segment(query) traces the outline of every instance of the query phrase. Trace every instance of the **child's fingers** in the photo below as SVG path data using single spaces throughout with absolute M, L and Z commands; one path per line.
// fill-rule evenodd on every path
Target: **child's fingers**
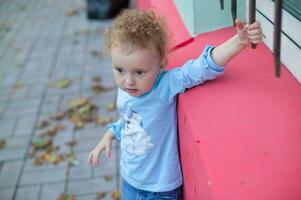
M 260 35 L 255 35 L 253 36 L 248 36 L 249 40 L 258 40 L 262 39 L 262 36 Z
M 255 23 L 250 24 L 248 28 L 249 30 L 256 29 L 260 28 L 261 27 L 261 23 L 258 21 L 253 22 Z
M 235 22 L 235 24 L 238 30 L 243 30 L 245 26 L 244 24 L 240 19 L 236 19 Z
M 89 164 L 93 166 L 93 152 L 90 152 L 88 158 L 88 160 Z
M 91 153 L 89 153 L 88 158 L 88 163 L 91 164 Z
M 94 154 L 92 158 L 93 167 L 96 167 L 98 165 L 99 161 L 99 154 L 97 153 L 98 154 Z
M 262 42 L 262 40 L 260 39 L 256 40 L 250 40 L 250 42 L 254 44 L 258 44 Z
M 106 157 L 109 158 L 110 158 L 111 155 L 110 150 L 111 143 L 107 143 L 106 146 L 106 150 L 105 148 L 106 153 Z
M 249 36 L 262 35 L 262 30 L 260 29 L 252 29 L 254 30 L 249 30 L 247 31 L 248 35 Z

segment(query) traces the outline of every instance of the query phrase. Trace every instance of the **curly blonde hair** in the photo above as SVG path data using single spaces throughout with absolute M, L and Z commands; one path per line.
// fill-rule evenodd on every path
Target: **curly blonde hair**
M 117 47 L 123 51 L 129 53 L 132 51 L 137 49 L 150 48 L 154 45 L 158 51 L 162 60 L 165 58 L 167 45 L 167 34 L 162 19 L 155 16 L 154 12 L 150 11 L 143 11 L 132 9 L 126 9 L 114 20 L 112 26 L 106 31 L 107 46 L 110 51 L 113 47 Z

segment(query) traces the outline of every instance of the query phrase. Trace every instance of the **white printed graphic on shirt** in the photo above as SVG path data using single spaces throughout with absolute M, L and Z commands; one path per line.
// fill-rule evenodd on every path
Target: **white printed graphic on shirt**
M 142 117 L 137 113 L 131 111 L 131 113 L 127 115 L 125 114 L 123 115 L 124 123 L 124 127 L 123 131 L 121 135 L 121 148 L 129 153 L 136 155 L 143 155 L 146 151 L 148 149 L 154 146 L 150 141 L 151 141 L 151 139 L 148 133 L 143 129 L 142 124 Z

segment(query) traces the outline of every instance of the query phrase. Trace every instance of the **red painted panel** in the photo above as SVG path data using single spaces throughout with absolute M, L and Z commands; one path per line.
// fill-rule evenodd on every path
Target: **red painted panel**
M 281 200 L 285 199 L 294 200 L 301 200 L 301 122 L 301 86 L 283 65 L 281 79 L 275 78 L 274 71 L 273 58 L 271 52 L 265 45 L 260 44 L 256 50 L 246 49 L 228 64 L 224 75 L 203 85 L 192 89 L 179 96 L 179 128 L 181 155 L 184 175 L 185 195 L 186 199 L 235 200 Z M 217 44 L 225 40 L 235 32 L 231 27 L 196 37 L 193 43 L 172 53 L 169 58 L 171 64 L 179 65 L 188 59 L 198 56 L 205 44 Z

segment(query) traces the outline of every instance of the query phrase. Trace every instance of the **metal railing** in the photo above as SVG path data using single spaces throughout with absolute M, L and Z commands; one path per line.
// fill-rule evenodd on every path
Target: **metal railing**
M 275 4 L 274 29 L 274 39 L 273 52 L 274 56 L 275 72 L 276 77 L 280 77 L 281 72 L 280 68 L 281 64 L 280 56 L 281 42 L 281 36 L 282 16 L 282 0 L 274 0 Z M 251 25 L 254 21 L 255 23 L 256 15 L 256 0 L 249 0 L 249 22 Z M 234 27 L 235 25 L 235 20 L 237 17 L 237 0 L 231 0 L 231 11 L 233 23 Z M 220 6 L 223 11 L 224 8 L 224 0 L 220 0 Z M 251 44 L 251 48 L 255 49 L 256 45 L 255 44 Z

